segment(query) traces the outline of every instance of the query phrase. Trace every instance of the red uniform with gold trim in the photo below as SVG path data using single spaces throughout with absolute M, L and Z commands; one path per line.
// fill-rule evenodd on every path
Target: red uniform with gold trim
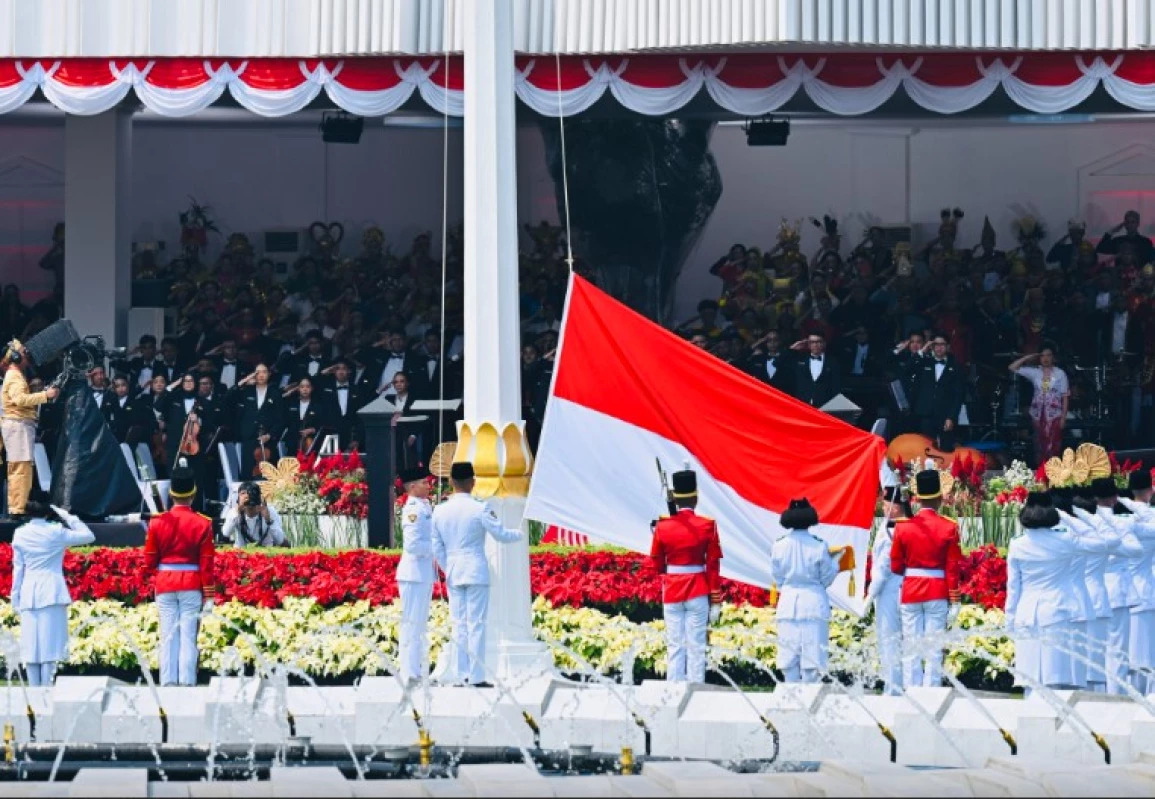
M 923 509 L 912 518 L 897 520 L 891 550 L 891 571 L 898 575 L 904 575 L 901 594 L 901 603 L 906 604 L 940 600 L 959 601 L 960 568 L 962 556 L 957 523 L 930 509 Z M 909 573 L 913 570 L 941 571 L 943 576 L 925 576 Z
M 188 506 L 178 505 L 150 521 L 145 544 L 145 566 L 155 573 L 155 594 L 184 591 L 200 591 L 206 600 L 215 598 L 214 567 L 215 551 L 212 522 L 208 517 L 198 513 Z M 158 570 L 161 564 L 196 566 L 196 571 L 178 571 Z
M 655 524 L 650 557 L 655 568 L 663 577 L 663 602 L 667 604 L 680 603 L 700 596 L 709 595 L 711 603 L 721 602 L 720 579 L 720 563 L 722 555 L 716 522 L 689 509 L 682 509 L 672 516 L 663 517 Z M 667 574 L 667 566 L 704 567 L 704 571 L 685 574 Z

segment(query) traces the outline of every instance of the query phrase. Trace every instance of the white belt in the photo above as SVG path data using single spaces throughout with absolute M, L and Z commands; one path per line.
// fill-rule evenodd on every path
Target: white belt
M 945 578 L 945 571 L 940 569 L 907 568 L 905 571 L 905 577 L 938 578 Z
M 158 571 L 181 572 L 199 572 L 199 566 L 192 564 L 162 563 L 158 567 Z
M 666 568 L 668 574 L 696 574 L 705 572 L 705 566 L 701 565 L 676 565 L 668 564 Z

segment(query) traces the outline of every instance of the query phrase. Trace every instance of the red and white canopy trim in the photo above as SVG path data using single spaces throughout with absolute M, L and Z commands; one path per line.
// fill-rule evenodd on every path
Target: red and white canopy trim
M 1000 87 L 1024 110 L 1045 114 L 1060 113 L 1086 100 L 1100 85 L 1120 104 L 1141 111 L 1155 110 L 1155 52 L 1097 53 L 960 54 L 847 54 L 803 55 L 749 54 L 676 56 L 658 55 L 599 57 L 519 57 L 515 91 L 526 105 L 545 116 L 572 115 L 587 110 L 608 93 L 627 109 L 646 115 L 673 114 L 704 90 L 723 110 L 751 117 L 775 112 L 801 92 L 823 110 L 844 116 L 874 112 L 901 89 L 925 110 L 949 115 L 977 107 Z M 380 116 L 399 109 L 416 91 L 430 108 L 459 117 L 464 109 L 462 59 L 454 58 L 358 58 L 323 60 L 265 59 L 126 59 L 0 60 L 0 114 L 21 107 L 39 88 L 55 106 L 69 113 L 86 115 L 108 111 L 133 91 L 147 108 L 164 116 L 184 117 L 204 110 L 228 91 L 239 104 L 262 116 L 283 116 L 303 109 L 323 92 L 340 108 L 360 116 Z

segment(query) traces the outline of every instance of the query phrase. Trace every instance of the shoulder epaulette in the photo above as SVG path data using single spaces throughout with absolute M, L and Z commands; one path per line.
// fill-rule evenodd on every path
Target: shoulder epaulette
M 197 515 L 211 522 L 214 520 L 210 517 L 202 513 L 198 512 L 197 512 L 196 516 Z
M 716 520 L 712 517 L 707 516 L 699 514 L 698 514 L 699 518 L 709 521 L 713 522 Z

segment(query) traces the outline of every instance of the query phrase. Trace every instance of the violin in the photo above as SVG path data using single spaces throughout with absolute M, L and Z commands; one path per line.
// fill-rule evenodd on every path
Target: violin
M 186 419 L 180 443 L 178 450 L 179 454 L 191 457 L 200 454 L 199 436 L 201 429 L 201 424 L 199 416 L 201 406 L 197 404 Z
M 254 467 L 252 471 L 252 476 L 256 478 L 261 478 L 261 464 L 272 459 L 271 450 L 267 443 L 262 440 L 266 433 L 263 426 L 258 426 L 258 432 L 257 445 L 253 452 Z

